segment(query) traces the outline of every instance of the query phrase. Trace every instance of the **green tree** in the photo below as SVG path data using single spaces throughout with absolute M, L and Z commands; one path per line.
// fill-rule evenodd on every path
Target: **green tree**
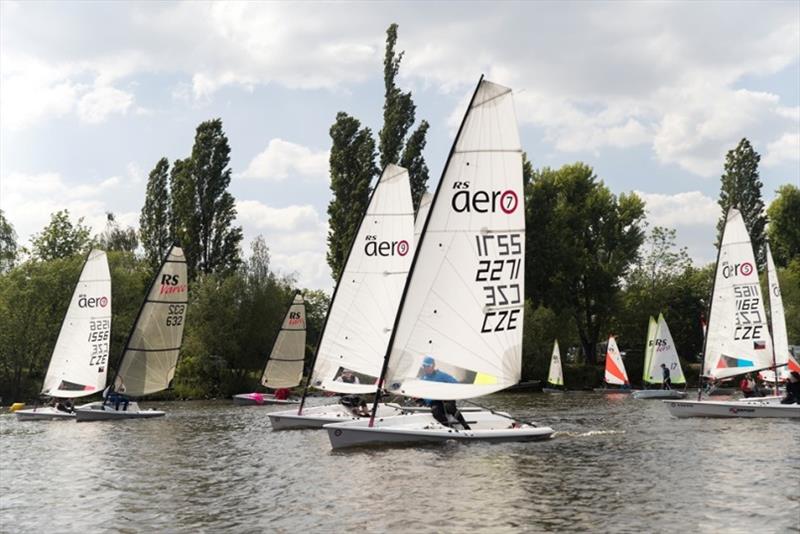
M 12 268 L 16 262 L 17 252 L 17 237 L 13 227 L 6 218 L 2 210 L 0 208 L 0 274 Z
M 146 257 L 152 266 L 156 268 L 165 255 L 171 243 L 170 234 L 170 196 L 168 187 L 169 175 L 169 163 L 167 158 L 161 158 L 149 175 L 146 190 L 145 202 L 140 215 L 140 238 Z
M 614 196 L 595 175 L 591 167 L 577 162 L 555 171 L 546 168 L 536 173 L 526 195 L 528 201 L 526 242 L 527 250 L 526 286 L 534 307 L 547 306 L 558 314 L 569 312 L 574 318 L 584 353 L 589 363 L 595 363 L 596 346 L 603 328 L 608 326 L 625 275 L 638 258 L 638 251 L 643 239 L 644 204 L 635 194 Z
M 531 183 L 535 174 L 535 172 L 532 164 L 528 158 L 526 152 L 522 152 L 522 157 L 523 181 L 523 185 L 526 190 Z
M 131 227 L 121 228 L 117 222 L 115 216 L 112 212 L 107 212 L 107 222 L 105 231 L 96 238 L 97 245 L 102 249 L 106 251 L 122 251 L 134 253 L 138 247 L 138 239 L 135 229 Z
M 725 171 L 721 178 L 721 189 L 718 203 L 722 209 L 722 214 L 717 226 L 717 237 L 716 246 L 719 247 L 728 211 L 731 207 L 736 207 L 742 214 L 745 225 L 750 235 L 758 266 L 764 266 L 765 256 L 765 229 L 767 220 L 764 214 L 764 204 L 761 193 L 762 183 L 759 177 L 758 165 L 760 161 L 760 156 L 753 148 L 747 139 L 743 138 L 735 148 L 726 154 Z
M 191 158 L 192 172 L 195 194 L 195 215 L 197 219 L 198 237 L 198 255 L 196 259 L 197 271 L 207 274 L 214 272 L 230 272 L 240 264 L 239 251 L 239 244 L 243 237 L 241 227 L 232 226 L 236 216 L 235 202 L 233 196 L 227 191 L 231 177 L 231 171 L 229 167 L 230 151 L 228 140 L 223 131 L 220 118 L 200 123 L 197 129 Z
M 332 145 L 330 156 L 330 186 L 334 196 L 328 205 L 329 224 L 327 262 L 331 268 L 334 279 L 338 280 L 351 245 L 369 201 L 371 179 L 378 171 L 374 163 L 375 157 L 375 144 L 369 128 L 361 128 L 360 121 L 340 111 L 330 130 Z
M 429 170 L 423 155 L 423 151 L 426 145 L 426 136 L 429 125 L 427 121 L 423 120 L 417 129 L 412 133 L 407 142 L 399 165 L 408 169 L 414 210 L 416 212 L 419 206 L 422 196 L 427 189 L 427 184 L 429 176 Z
M 323 325 L 330 303 L 330 298 L 323 290 L 316 290 L 304 289 L 303 294 L 306 307 L 307 340 L 306 343 L 306 373 L 310 372 L 309 366 L 317 345 L 319 343 Z
M 379 134 L 380 167 L 384 168 L 389 164 L 397 162 L 408 170 L 411 184 L 413 206 L 416 212 L 422 195 L 427 188 L 429 173 L 423 154 L 429 124 L 424 119 L 406 141 L 407 135 L 414 123 L 416 109 L 411 92 L 404 92 L 397 86 L 396 81 L 404 52 L 395 52 L 398 25 L 393 23 L 387 29 L 384 62 L 384 73 L 385 95 L 383 111 L 384 124 Z
M 629 284 L 636 284 L 653 289 L 667 281 L 682 273 L 691 266 L 691 261 L 688 255 L 686 247 L 676 248 L 676 230 L 659 226 L 654 226 L 645 240 L 644 249 L 639 261 L 628 277 Z
M 194 279 L 197 272 L 197 263 L 199 255 L 199 221 L 196 215 L 195 186 L 192 176 L 192 167 L 190 159 L 180 159 L 174 161 L 170 176 L 171 205 L 170 220 L 170 232 L 171 240 L 179 243 L 182 247 L 186 256 L 190 279 Z
M 775 262 L 778 266 L 785 267 L 793 260 L 800 257 L 800 188 L 790 184 L 785 184 L 778 189 L 777 196 L 770 205 L 767 211 L 769 222 L 768 234 L 770 241 L 770 246 Z
M 90 229 L 83 225 L 83 218 L 79 218 L 75 225 L 70 219 L 69 211 L 65 209 L 52 214 L 50 222 L 41 233 L 35 235 L 32 239 L 32 251 L 34 257 L 44 261 L 62 258 L 66 258 L 85 252 L 90 243 Z

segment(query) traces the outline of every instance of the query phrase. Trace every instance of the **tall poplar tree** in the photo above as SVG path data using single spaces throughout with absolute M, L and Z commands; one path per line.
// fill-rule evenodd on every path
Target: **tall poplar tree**
M 742 214 L 743 219 L 750 236 L 757 262 L 762 267 L 765 261 L 765 234 L 767 219 L 764 213 L 764 203 L 762 199 L 761 189 L 763 185 L 759 177 L 758 165 L 760 161 L 760 156 L 753 148 L 747 139 L 743 138 L 735 148 L 726 154 L 725 171 L 721 178 L 721 189 L 718 203 L 722 209 L 722 214 L 717 226 L 717 237 L 716 246 L 719 247 L 727 213 L 730 207 L 736 207 Z
M 334 123 L 330 129 L 332 144 L 330 155 L 330 186 L 334 196 L 328 206 L 329 224 L 327 262 L 331 268 L 333 279 L 338 280 L 345 263 L 348 252 L 369 201 L 371 180 L 378 171 L 375 165 L 375 144 L 370 128 L 361 128 L 360 121 L 343 112 L 339 112 Z
M 196 215 L 195 188 L 192 176 L 192 170 L 191 159 L 174 160 L 170 176 L 171 205 L 170 218 L 170 233 L 171 241 L 179 243 L 182 247 L 186 258 L 190 278 L 194 279 L 197 272 L 199 253 L 198 255 L 199 231 L 198 219 Z
M 426 135 L 430 125 L 424 119 L 414 132 L 406 139 L 407 135 L 414 123 L 416 107 L 413 101 L 411 92 L 403 92 L 395 82 L 404 53 L 395 51 L 398 25 L 393 23 L 387 28 L 384 67 L 385 97 L 383 111 L 384 124 L 379 134 L 380 167 L 385 168 L 388 164 L 399 163 L 408 170 L 411 184 L 413 205 L 416 211 L 422 195 L 426 189 L 429 176 L 428 169 L 422 154 L 426 144 Z
M 230 159 L 230 149 L 227 138 L 223 132 L 221 119 L 214 119 L 200 124 L 197 129 L 191 158 L 193 179 L 195 188 L 196 215 L 198 220 L 198 271 L 206 274 L 234 269 L 240 264 L 238 245 L 243 237 L 241 227 L 234 227 L 233 223 L 236 217 L 235 201 L 227 189 L 230 183 L 231 171 L 228 166 Z
M 171 243 L 170 234 L 170 196 L 168 187 L 169 173 L 169 163 L 167 158 L 161 158 L 149 175 L 146 190 L 145 202 L 140 215 L 140 240 L 145 252 L 146 257 L 151 265 L 155 267 L 164 256 Z

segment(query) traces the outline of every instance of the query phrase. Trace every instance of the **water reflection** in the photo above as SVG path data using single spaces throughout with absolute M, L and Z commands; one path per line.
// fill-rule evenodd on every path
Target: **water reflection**
M 791 531 L 799 529 L 800 499 L 796 490 L 800 472 L 800 423 L 786 420 L 749 420 L 671 419 L 659 401 L 636 401 L 628 396 L 519 394 L 492 396 L 485 403 L 556 428 L 556 439 L 541 443 L 489 445 L 449 443 L 439 446 L 362 449 L 332 452 L 324 432 L 309 430 L 274 432 L 269 428 L 268 407 L 236 407 L 226 402 L 164 403 L 168 417 L 144 421 L 20 423 L 10 416 L 0 417 L 2 475 L 0 479 L 0 524 L 3 530 L 77 532 L 94 531 L 261 532 L 380 531 L 413 532 L 470 531 L 500 532 L 597 531 L 631 532 L 689 529 L 705 533 L 726 530 Z

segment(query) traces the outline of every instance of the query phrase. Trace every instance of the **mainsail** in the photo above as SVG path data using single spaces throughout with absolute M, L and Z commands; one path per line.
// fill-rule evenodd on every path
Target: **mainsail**
M 384 385 L 392 393 L 431 399 L 464 399 L 492 393 L 517 383 L 520 377 L 521 366 L 524 282 L 525 228 L 521 151 L 511 90 L 481 79 L 473 96 L 437 189 L 418 246 L 389 353 Z M 448 374 L 455 382 L 446 383 L 424 376 L 421 366 L 432 361 L 440 375 Z
M 610 335 L 608 342 L 605 360 L 605 382 L 609 384 L 624 385 L 628 385 L 629 381 L 621 355 L 614 337 Z
M 149 290 L 127 341 L 118 371 L 114 381 L 114 390 L 130 396 L 141 396 L 160 391 L 168 387 L 174 375 L 181 346 L 188 300 L 188 285 L 186 261 L 181 247 L 173 246 L 168 252 Z
M 656 340 L 656 332 L 658 324 L 654 318 L 650 316 L 649 320 L 645 351 L 645 355 L 643 369 L 643 384 L 661 383 L 661 380 L 650 379 L 652 372 L 651 367 Z
M 648 383 L 661 383 L 663 379 L 662 365 L 663 363 L 670 372 L 670 379 L 673 384 L 685 384 L 685 378 L 683 374 L 676 348 L 667 324 L 662 314 L 660 314 L 658 320 L 655 336 L 654 348 L 649 368 Z
M 110 339 L 111 317 L 111 280 L 106 253 L 100 250 L 92 250 L 86 259 L 62 324 L 46 375 L 41 394 L 61 398 L 71 398 L 89 395 L 103 389 L 106 381 Z
M 408 172 L 403 168 L 388 164 L 379 180 L 357 233 L 333 298 L 318 350 L 310 385 L 320 389 L 343 393 L 374 393 L 388 343 L 413 254 L 414 218 Z
M 767 272 L 770 302 L 770 312 L 772 331 L 772 338 L 774 342 L 775 362 L 778 367 L 778 376 L 780 380 L 785 380 L 791 371 L 800 369 L 790 369 L 795 363 L 790 357 L 784 310 L 778 278 L 770 248 L 768 242 L 766 246 L 767 266 Z M 763 371 L 762 375 L 768 380 L 774 382 L 775 378 L 773 371 Z
M 740 212 L 732 207 L 727 214 L 717 265 L 707 332 L 703 372 L 704 376 L 720 379 L 772 367 L 772 343 L 768 330 L 756 265 L 750 239 Z
M 418 208 L 414 224 L 414 243 L 418 243 L 421 234 L 430 209 L 433 197 L 430 193 L 426 191 L 421 198 L 419 208 Z
M 261 383 L 266 387 L 273 388 L 290 388 L 298 385 L 302 379 L 303 364 L 305 354 L 306 332 L 306 315 L 304 301 L 302 294 L 296 294 L 286 315 L 273 347 L 265 368 Z
M 559 346 L 557 341 L 555 339 L 549 369 L 547 382 L 552 385 L 557 386 L 563 386 L 564 384 L 562 367 Z

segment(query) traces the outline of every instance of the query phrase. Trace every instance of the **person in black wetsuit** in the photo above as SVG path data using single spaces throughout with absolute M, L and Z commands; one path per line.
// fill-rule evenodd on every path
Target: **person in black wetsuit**
M 672 386 L 670 374 L 670 371 L 664 363 L 661 364 L 662 372 L 662 389 L 668 390 L 672 390 L 671 384 Z

